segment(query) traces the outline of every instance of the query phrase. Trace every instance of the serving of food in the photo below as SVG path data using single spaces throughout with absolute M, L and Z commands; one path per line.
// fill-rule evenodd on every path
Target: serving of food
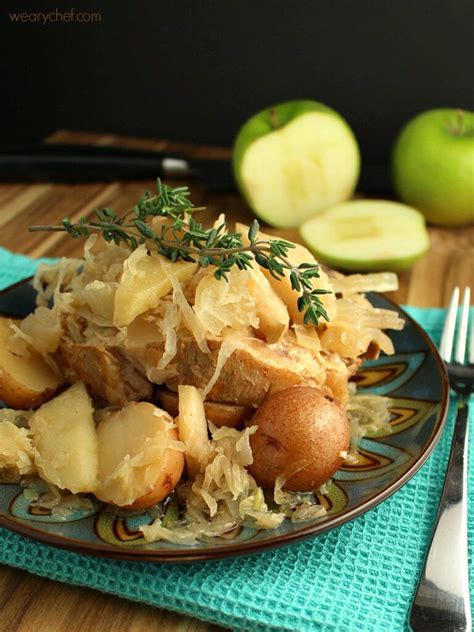
M 18 523 L 36 519 L 50 525 L 94 519 L 94 542 L 167 550 L 227 545 L 234 539 L 266 538 L 270 533 L 308 533 L 306 525 L 322 524 L 348 507 L 352 516 L 351 493 L 336 481 L 365 479 L 360 473 L 384 468 L 383 477 L 398 467 L 397 478 L 383 483 L 393 491 L 399 478 L 428 453 L 443 419 L 442 381 L 437 373 L 431 381 L 436 393 L 416 406 L 402 388 L 416 373 L 440 371 L 428 342 L 416 342 L 424 348 L 414 355 L 405 343 L 398 350 L 388 332 L 401 332 L 405 324 L 399 309 L 378 298 L 385 305 L 376 307 L 365 293 L 396 290 L 398 278 L 391 273 L 345 275 L 322 269 L 306 247 L 261 233 L 257 222 L 231 230 L 221 215 L 209 229 L 201 226 L 184 187 L 174 189 L 158 182 L 156 195 L 145 195 L 131 211 L 119 217 L 110 208 L 96 211 L 96 219 L 33 229 L 65 231 L 85 240 L 84 257 L 40 265 L 34 279 L 37 308 L 23 319 L 0 318 L 0 398 L 6 406 L 0 410 L 0 475 L 10 516 Z M 402 455 L 402 446 L 383 442 L 425 421 L 432 432 L 408 437 L 419 444 L 419 454 Z M 380 438 L 378 465 L 367 466 L 369 438 Z M 370 484 L 360 498 L 376 497 Z M 123 538 L 117 535 L 117 523 L 127 531 Z M 413 323 L 408 323 L 408 337 L 413 339 Z

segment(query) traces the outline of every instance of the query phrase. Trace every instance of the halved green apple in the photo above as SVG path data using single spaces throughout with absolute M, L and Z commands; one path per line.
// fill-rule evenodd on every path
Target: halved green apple
M 351 271 L 362 271 L 385 270 L 399 271 L 408 268 L 426 252 L 429 246 L 429 239 L 423 215 L 416 210 L 404 204 L 382 200 L 357 200 L 335 206 L 317 215 L 304 223 L 300 229 L 301 236 L 317 259 L 335 268 Z
M 348 124 L 336 111 L 316 101 L 302 100 L 283 103 L 263 110 L 248 120 L 239 131 L 234 145 L 233 164 L 235 177 L 240 190 L 255 213 L 268 224 L 279 227 L 294 227 L 321 210 L 350 198 L 354 191 L 359 174 L 360 160 L 358 145 Z

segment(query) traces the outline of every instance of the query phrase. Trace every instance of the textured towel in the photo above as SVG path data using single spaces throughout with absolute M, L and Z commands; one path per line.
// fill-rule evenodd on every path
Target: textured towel
M 0 561 L 59 581 L 91 587 L 127 598 L 180 612 L 239 630 L 277 630 L 361 632 L 395 632 L 407 629 L 407 613 L 421 570 L 437 508 L 450 446 L 454 411 L 452 406 L 445 433 L 431 456 L 415 477 L 393 496 L 374 509 L 340 528 L 302 543 L 246 558 L 186 565 L 160 565 L 99 559 L 57 549 L 0 529 Z M 30 275 L 35 267 L 35 262 L 0 249 L 0 288 Z M 408 308 L 409 312 L 438 343 L 444 316 L 444 310 Z M 469 515 L 470 561 L 474 539 L 474 511 L 471 505 Z M 474 484 L 474 441 L 471 441 L 469 488 Z

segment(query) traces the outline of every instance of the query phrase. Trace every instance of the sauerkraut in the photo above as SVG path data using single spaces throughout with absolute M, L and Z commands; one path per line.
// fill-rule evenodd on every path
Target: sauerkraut
M 72 494 L 66 491 L 62 490 L 51 484 L 47 483 L 36 477 L 28 479 L 25 483 L 25 488 L 23 492 L 23 497 L 30 503 L 30 507 L 35 511 L 45 514 L 50 514 L 57 521 L 69 521 L 72 516 L 79 511 L 81 515 L 85 512 L 92 512 L 96 505 L 92 498 L 79 494 Z
M 360 440 L 367 435 L 375 435 L 381 431 L 388 435 L 393 431 L 390 423 L 391 415 L 390 408 L 393 402 L 391 398 L 383 396 L 371 394 L 361 394 L 353 393 L 350 397 L 346 408 L 351 425 L 351 448 L 348 457 L 349 464 L 358 450 Z
M 149 383 L 174 387 L 180 374 L 178 363 L 187 358 L 190 380 L 201 378 L 200 356 L 208 357 L 210 367 L 199 387 L 203 399 L 212 394 L 238 347 L 241 358 L 246 352 L 251 361 L 269 350 L 267 372 L 282 364 L 292 376 L 291 384 L 307 384 L 318 387 L 344 404 L 352 425 L 351 451 L 340 455 L 349 462 L 355 457 L 361 437 L 390 431 L 390 398 L 358 393 L 350 380 L 365 357 L 394 353 L 393 344 L 385 329 L 399 330 L 404 326 L 396 311 L 375 308 L 365 296 L 366 291 L 391 291 L 398 287 L 396 275 L 389 273 L 359 275 L 325 274 L 312 282 L 333 292 L 323 297 L 331 318 L 316 325 L 303 325 L 289 283 L 279 284 L 259 273 L 231 268 L 226 280 L 216 280 L 213 267 L 204 268 L 182 261 L 179 275 L 173 263 L 156 254 L 152 256 L 144 243 L 133 252 L 112 243 L 98 245 L 95 235 L 86 241 L 83 259 L 62 259 L 54 265 L 40 265 L 34 279 L 38 308 L 16 328 L 12 346 L 31 345 L 57 369 L 58 362 L 71 382 L 82 378 L 61 357 L 63 342 L 99 350 L 89 389 L 99 398 L 93 387 L 110 378 L 100 372 L 111 366 L 132 394 L 137 374 L 152 391 Z M 299 462 L 276 478 L 274 490 L 263 490 L 247 470 L 253 459 L 249 438 L 255 430 L 248 415 L 248 426 L 240 429 L 209 425 L 209 448 L 205 462 L 195 477 L 183 477 L 168 500 L 151 509 L 153 520 L 139 528 L 148 542 L 160 540 L 185 544 L 218 537 L 234 537 L 241 528 L 276 529 L 286 518 L 296 522 L 322 518 L 327 512 L 321 497 L 326 487 L 308 494 L 284 491 L 284 483 L 305 464 Z M 28 423 L 30 412 L 4 411 L 0 413 L 0 470 L 16 477 L 31 476 L 37 472 Z M 53 486 L 38 483 L 27 490 L 36 506 L 66 517 L 77 508 L 87 509 L 87 498 L 64 493 Z M 133 465 L 143 465 L 139 456 L 123 462 L 111 476 L 126 480 Z M 243 382 L 242 392 L 254 384 L 256 377 L 238 373 L 240 358 L 230 373 L 230 379 Z M 227 395 L 225 385 L 219 389 L 220 399 L 250 411 L 255 402 L 240 402 Z M 154 283 L 143 282 L 151 266 Z M 194 346 L 198 349 L 187 356 L 183 351 Z M 96 423 L 104 414 L 99 410 L 95 412 Z M 110 396 L 102 405 L 115 404 Z M 296 258 L 301 247 L 288 255 Z M 184 449 L 180 441 L 174 447 Z M 132 501 L 132 489 L 126 499 Z M 119 364 L 125 358 L 125 369 Z
M 198 474 L 194 481 L 178 485 L 177 494 L 183 505 L 183 516 L 171 530 L 163 526 L 161 518 L 157 518 L 151 525 L 142 525 L 140 529 L 147 541 L 156 541 L 162 539 L 177 543 L 192 544 L 204 537 L 215 537 L 224 535 L 238 526 L 246 524 L 255 528 L 272 529 L 280 525 L 286 514 L 269 508 L 262 489 L 257 484 L 247 470 L 253 459 L 249 441 L 250 435 L 256 431 L 256 426 L 240 431 L 230 428 L 218 428 L 212 427 L 211 449 L 204 472 Z
M 30 475 L 36 472 L 36 467 L 34 461 L 34 450 L 31 440 L 31 436 L 28 428 L 22 427 L 16 423 L 20 416 L 10 415 L 11 422 L 5 414 L 3 421 L 0 421 L 0 473 L 1 479 L 11 481 L 18 480 L 21 476 Z

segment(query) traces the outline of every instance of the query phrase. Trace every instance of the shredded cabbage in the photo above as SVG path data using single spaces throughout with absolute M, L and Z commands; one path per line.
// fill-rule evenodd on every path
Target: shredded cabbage
M 210 350 L 205 339 L 205 331 L 200 323 L 198 318 L 186 299 L 183 292 L 181 285 L 177 279 L 171 275 L 167 275 L 172 285 L 174 293 L 174 298 L 180 309 L 184 320 L 188 328 L 193 335 L 200 349 L 204 353 L 209 354 Z
M 183 544 L 191 544 L 203 538 L 222 536 L 245 522 L 256 528 L 272 529 L 280 525 L 285 517 L 284 513 L 269 509 L 262 491 L 246 468 L 254 461 L 248 438 L 256 431 L 256 427 L 251 427 L 241 431 L 225 427 L 217 429 L 211 425 L 212 435 L 211 448 L 208 459 L 208 463 L 203 472 L 199 473 L 193 482 L 185 482 L 178 485 L 177 492 L 184 504 L 184 516 L 180 524 L 172 529 L 165 529 L 162 525 L 162 521 L 159 517 L 150 525 L 144 525 L 139 528 L 147 541 L 155 541 L 160 539 Z
M 290 466 L 276 478 L 273 495 L 275 502 L 292 522 L 302 522 L 324 516 L 327 512 L 326 508 L 318 502 L 313 492 L 297 492 L 282 490 L 285 483 L 295 474 L 306 466 L 307 460 L 302 460 L 295 463 Z
M 404 322 L 395 311 L 383 309 L 374 308 L 367 299 L 359 295 L 354 295 L 348 298 L 341 298 L 337 300 L 337 314 L 334 319 L 325 325 L 325 329 L 320 334 L 320 340 L 323 349 L 338 353 L 341 357 L 356 358 L 366 353 L 371 344 L 375 344 L 387 354 L 393 354 L 394 350 L 392 340 L 384 333 L 383 329 L 392 329 L 399 330 L 403 328 Z
M 30 502 L 32 507 L 49 513 L 57 520 L 68 521 L 71 515 L 77 511 L 90 511 L 94 509 L 95 505 L 94 501 L 90 498 L 79 494 L 72 494 L 57 487 L 38 478 L 27 480 L 23 496 Z
M 194 310 L 198 319 L 205 331 L 215 336 L 221 335 L 224 329 L 229 328 L 240 330 L 250 327 L 257 329 L 259 325 L 259 320 L 257 315 L 255 299 L 249 289 L 249 284 L 251 277 L 249 271 L 233 268 L 228 273 L 226 282 L 216 279 L 214 275 L 208 274 L 202 278 L 197 287 L 195 297 Z
M 173 290 L 126 327 L 116 327 L 113 322 L 115 293 L 125 269 L 141 276 L 139 262 L 148 255 L 148 244 L 142 244 L 132 252 L 126 248 L 112 244 L 97 246 L 95 234 L 86 241 L 83 259 L 64 259 L 51 266 L 40 266 L 33 282 L 38 293 L 36 310 L 18 326 L 10 344 L 24 351 L 29 348 L 37 350 L 55 367 L 54 357 L 63 337 L 78 343 L 126 349 L 135 364 L 152 382 L 161 383 L 177 375 L 178 349 L 194 338 L 201 352 L 210 354 L 208 340 L 220 343 L 213 373 L 201 394 L 206 398 L 222 374 L 222 369 L 239 344 L 239 336 L 258 336 L 259 321 L 256 300 L 249 289 L 250 272 L 232 268 L 228 274 L 228 282 L 215 280 L 211 269 L 198 268 L 193 276 L 181 284 L 173 275 L 168 275 Z M 353 457 L 361 436 L 379 431 L 390 432 L 390 398 L 355 393 L 355 387 L 348 382 L 366 353 L 394 353 L 393 344 L 384 329 L 400 330 L 404 323 L 396 311 L 374 308 L 362 293 L 372 291 L 392 291 L 399 286 L 393 273 L 343 276 L 337 273 L 329 279 L 324 272 L 314 285 L 335 291 L 328 297 L 331 320 L 316 327 L 294 324 L 274 349 L 298 366 L 296 372 L 303 382 L 314 384 L 346 403 L 352 426 L 352 444 L 347 459 Z M 216 537 L 233 537 L 243 525 L 265 529 L 277 528 L 285 518 L 298 522 L 322 517 L 327 511 L 314 494 L 288 492 L 282 488 L 287 480 L 302 466 L 301 461 L 278 477 L 272 495 L 265 494 L 247 470 L 253 459 L 249 440 L 255 429 L 216 428 L 209 423 L 211 432 L 210 451 L 201 471 L 194 480 L 181 480 L 173 496 L 180 510 L 172 523 L 162 514 L 155 514 L 153 522 L 140 528 L 147 541 L 163 540 L 188 544 Z M 28 427 L 28 412 L 0 413 L 0 468 L 23 475 L 35 473 Z M 127 498 L 134 497 L 134 472 L 142 469 L 144 489 L 153 484 L 154 463 L 161 458 L 162 446 L 156 444 L 151 451 L 151 461 L 144 462 L 143 454 L 125 458 L 110 475 L 105 485 L 119 485 Z M 50 489 L 37 494 L 45 509 L 49 503 L 52 511 L 66 503 L 61 492 Z M 184 451 L 184 444 L 176 440 L 170 447 Z M 216 226 L 225 220 L 220 216 Z
M 223 368 L 228 359 L 238 346 L 238 340 L 231 335 L 227 335 L 224 339 L 219 349 L 215 368 L 214 372 L 209 381 L 203 390 L 202 394 L 203 400 L 208 395 L 219 378 Z
M 34 462 L 34 452 L 31 440 L 29 429 L 17 425 L 13 421 L 9 421 L 8 417 L 12 418 L 16 421 L 20 415 L 4 414 L 2 416 L 4 420 L 0 422 L 0 471 L 5 470 L 9 470 L 9 479 L 13 473 L 13 478 L 32 474 L 37 471 Z
M 390 407 L 394 403 L 391 398 L 373 394 L 359 394 L 355 393 L 350 396 L 347 406 L 347 411 L 351 424 L 351 449 L 348 457 L 349 463 L 352 457 L 357 451 L 360 439 L 370 433 L 375 433 L 381 430 L 387 433 L 392 433 L 392 428 L 389 422 L 391 417 Z
M 160 323 L 160 328 L 165 340 L 165 345 L 164 352 L 157 366 L 158 371 L 165 369 L 175 356 L 177 352 L 177 332 L 180 322 L 180 314 L 177 307 L 174 303 L 167 303 L 162 321 Z
M 61 258 L 58 262 L 51 264 L 41 263 L 38 267 L 33 280 L 33 286 L 37 293 L 36 302 L 38 306 L 43 306 L 48 307 L 52 298 L 57 292 L 61 285 L 68 287 L 73 280 L 78 274 L 84 263 L 81 259 L 65 258 Z
M 62 331 L 57 312 L 42 306 L 38 306 L 34 312 L 26 317 L 22 322 L 20 327 L 14 327 L 17 336 L 24 340 L 41 354 L 46 355 L 50 353 L 54 353 L 57 349 Z

